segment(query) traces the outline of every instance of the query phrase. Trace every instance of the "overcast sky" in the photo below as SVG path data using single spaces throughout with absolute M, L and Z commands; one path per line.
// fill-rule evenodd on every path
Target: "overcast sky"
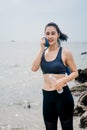
M 87 0 L 0 0 L 0 41 L 8 41 L 13 39 L 17 41 L 25 41 L 25 40 L 29 41 L 33 40 L 35 41 L 40 39 L 44 34 L 44 29 L 45 25 L 49 22 L 54 22 L 58 24 L 62 32 L 67 34 L 69 37 L 69 41 L 79 41 L 84 42 L 82 41 L 87 41 Z

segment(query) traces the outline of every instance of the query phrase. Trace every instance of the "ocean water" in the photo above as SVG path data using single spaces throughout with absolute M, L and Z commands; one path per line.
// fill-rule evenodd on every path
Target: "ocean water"
M 0 104 L 6 105 L 19 104 L 26 104 L 27 100 L 29 102 L 35 102 L 33 103 L 40 101 L 42 97 L 42 88 L 41 90 L 42 84 L 42 73 L 40 70 L 37 72 L 32 72 L 31 69 L 32 62 L 37 53 L 38 50 L 40 45 L 38 41 L 36 42 L 28 42 L 24 41 L 26 42 L 0 42 Z M 81 53 L 86 51 L 87 53 L 87 42 L 82 42 L 84 43 L 78 42 L 69 42 L 71 43 L 67 43 L 61 44 L 64 46 L 70 49 L 73 55 L 78 69 L 80 68 L 82 69 L 87 68 L 87 54 L 81 55 Z

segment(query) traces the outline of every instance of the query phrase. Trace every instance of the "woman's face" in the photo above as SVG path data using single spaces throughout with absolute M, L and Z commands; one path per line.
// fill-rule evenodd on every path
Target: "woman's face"
M 55 27 L 51 26 L 47 26 L 49 27 L 46 27 L 45 34 L 48 41 L 50 45 L 53 45 L 58 42 L 59 35 Z

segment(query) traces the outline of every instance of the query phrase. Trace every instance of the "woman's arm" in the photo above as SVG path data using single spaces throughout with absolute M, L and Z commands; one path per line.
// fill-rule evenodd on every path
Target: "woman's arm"
M 78 71 L 73 57 L 70 51 L 67 51 L 66 54 L 66 65 L 69 66 L 70 70 L 71 70 L 71 74 L 69 74 L 66 78 L 66 82 L 70 81 L 74 79 L 78 76 Z
M 42 56 L 44 49 L 45 48 L 40 48 L 40 49 L 35 58 L 32 64 L 32 66 L 31 70 L 33 71 L 37 71 L 39 68 L 41 61 Z
M 39 68 L 41 61 L 42 55 L 44 51 L 45 47 L 45 39 L 42 38 L 41 41 L 41 46 L 32 64 L 32 66 L 31 70 L 33 71 L 37 71 Z
M 64 54 L 63 55 L 65 58 L 65 64 L 70 68 L 71 72 L 70 74 L 60 79 L 58 79 L 56 86 L 56 88 L 57 90 L 61 90 L 62 87 L 66 86 L 68 82 L 74 79 L 78 76 L 78 70 L 77 70 L 75 62 L 71 53 L 69 50 L 64 50 Z

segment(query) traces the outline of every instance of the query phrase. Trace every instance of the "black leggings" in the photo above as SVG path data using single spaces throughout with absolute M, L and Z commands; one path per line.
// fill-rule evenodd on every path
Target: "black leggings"
M 43 90 L 43 115 L 46 128 L 46 130 L 57 130 L 57 126 L 58 116 L 59 118 L 61 123 L 62 129 L 63 130 L 73 130 L 73 116 L 74 102 L 73 98 L 69 89 L 68 86 L 67 86 L 62 89 L 64 90 L 63 93 L 59 94 L 56 90 L 50 91 Z

